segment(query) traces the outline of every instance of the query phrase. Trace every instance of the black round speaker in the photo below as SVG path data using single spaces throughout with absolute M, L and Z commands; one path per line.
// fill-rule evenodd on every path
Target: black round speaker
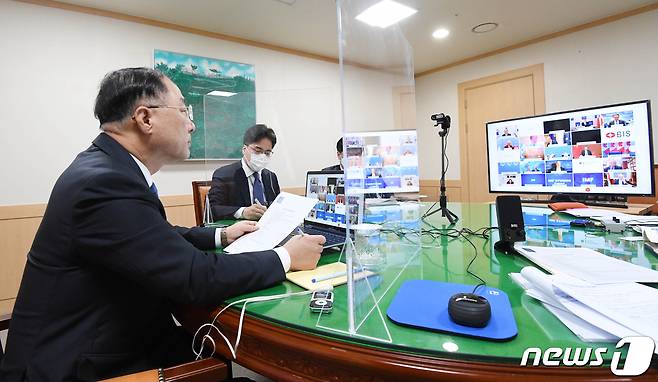
M 487 299 L 481 296 L 471 293 L 466 293 L 464 292 L 453 295 L 450 299 L 448 305 L 448 312 L 450 317 L 455 323 L 466 326 L 475 327 L 485 327 L 491 318 L 491 310 L 490 305 Z

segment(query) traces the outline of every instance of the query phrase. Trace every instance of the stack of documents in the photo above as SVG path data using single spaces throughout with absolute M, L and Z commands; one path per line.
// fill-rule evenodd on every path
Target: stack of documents
M 533 267 L 524 267 L 520 273 L 510 273 L 511 278 L 525 290 L 527 295 L 538 300 L 575 334 L 584 341 L 614 341 L 622 337 L 642 335 L 650 337 L 658 344 L 658 296 L 658 289 L 639 284 L 637 282 L 658 283 L 658 272 L 608 257 L 595 251 L 584 248 L 552 248 L 516 245 L 517 251 L 554 275 L 547 275 Z

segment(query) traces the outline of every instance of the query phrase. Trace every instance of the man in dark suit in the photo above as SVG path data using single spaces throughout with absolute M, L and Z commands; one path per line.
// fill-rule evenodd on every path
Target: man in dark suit
M 342 137 L 337 141 L 336 146 L 336 155 L 339 162 L 338 164 L 331 166 L 323 168 L 322 171 L 342 171 L 343 169 L 343 163 L 344 159 L 343 152 L 343 139 Z
M 628 122 L 624 120 L 620 119 L 620 115 L 616 113 L 612 116 L 613 119 L 605 125 L 607 126 L 605 127 L 622 126 L 627 126 L 628 124 Z
M 276 144 L 276 136 L 273 130 L 262 124 L 258 124 L 249 128 L 245 133 L 243 138 L 242 159 L 238 162 L 217 169 L 213 175 L 211 188 L 209 192 L 209 199 L 214 219 L 241 219 L 258 220 L 264 213 L 268 205 L 273 202 L 280 192 L 278 181 L 275 173 L 266 169 Z
M 592 156 L 593 154 L 591 150 L 590 150 L 588 146 L 584 146 L 584 147 L 581 151 L 580 156 Z
M 87 150 L 79 154 L 55 183 L 42 221 L 29 252 L 9 331 L 5 355 L 0 366 L 0 381 L 92 381 L 153 368 L 164 367 L 192 360 L 191 337 L 175 326 L 170 313 L 171 303 L 214 305 L 228 297 L 282 282 L 288 269 L 313 269 L 318 261 L 324 238 L 316 236 L 297 237 L 293 244 L 274 250 L 231 256 L 202 251 L 228 244 L 244 233 L 255 230 L 254 222 L 242 222 L 225 229 L 172 227 L 167 221 L 152 177 L 165 163 L 188 158 L 191 134 L 195 129 L 180 91 L 173 82 L 159 72 L 145 68 L 130 68 L 109 73 L 102 81 L 94 109 L 102 131 Z

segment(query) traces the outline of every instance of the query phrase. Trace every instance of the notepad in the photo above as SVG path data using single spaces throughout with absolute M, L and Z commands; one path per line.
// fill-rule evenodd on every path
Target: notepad
M 347 277 L 346 273 L 347 267 L 345 263 L 337 262 L 320 266 L 313 270 L 303 271 L 296 271 L 287 273 L 286 279 L 308 290 L 321 289 L 325 287 L 341 285 L 347 283 Z M 354 279 L 356 280 L 375 274 L 370 271 L 363 271 L 354 274 Z M 342 275 L 313 283 L 314 278 L 315 280 L 322 279 L 333 274 L 342 274 Z

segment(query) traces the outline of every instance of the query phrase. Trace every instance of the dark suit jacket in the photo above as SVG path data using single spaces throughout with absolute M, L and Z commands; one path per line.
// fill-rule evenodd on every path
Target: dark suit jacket
M 323 168 L 322 171 L 340 171 L 342 170 L 339 163 L 335 165 Z
M 265 287 L 284 280 L 285 276 L 280 260 L 274 251 L 229 256 L 203 252 L 196 248 L 209 249 L 214 246 L 214 230 L 207 228 L 186 229 L 172 226 L 166 221 L 163 207 L 158 198 L 150 192 L 142 173 L 127 151 L 107 134 L 100 134 L 89 149 L 79 154 L 56 182 L 45 213 L 29 253 L 12 318 L 5 355 L 0 368 L 0 381 L 48 381 L 95 380 L 162 366 L 162 349 L 174 327 L 170 312 L 170 303 L 217 304 L 227 297 Z
M 229 219 L 233 219 L 236 211 L 241 207 L 249 207 L 252 203 L 249 188 L 249 182 L 243 169 L 241 160 L 234 163 L 217 169 L 213 174 L 211 187 L 209 191 L 209 199 L 214 220 Z M 275 173 L 263 168 L 261 172 L 261 180 L 263 184 L 266 199 L 268 205 L 273 202 L 280 192 L 278 181 Z

